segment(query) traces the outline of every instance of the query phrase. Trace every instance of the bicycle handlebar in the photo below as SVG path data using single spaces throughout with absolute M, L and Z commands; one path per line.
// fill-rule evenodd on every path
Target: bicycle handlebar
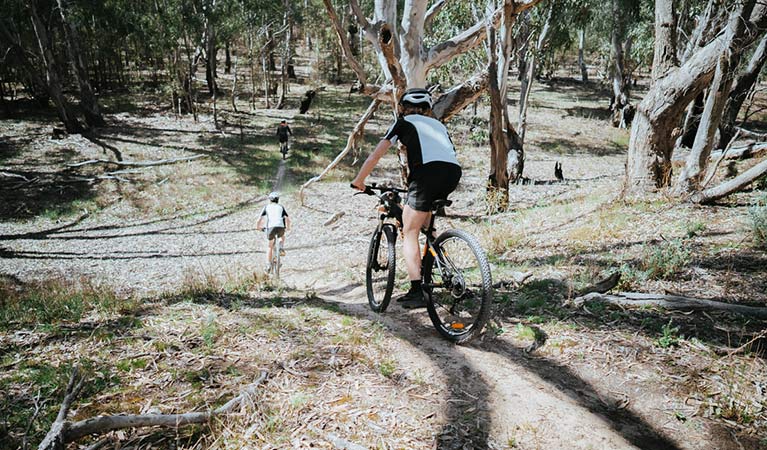
M 399 188 L 391 187 L 378 187 L 376 183 L 372 183 L 371 185 L 365 185 L 365 189 L 354 194 L 355 195 L 363 194 L 379 196 L 376 192 L 377 191 L 381 194 L 388 192 L 406 193 L 408 190 Z M 357 189 L 356 185 L 350 184 L 351 188 Z

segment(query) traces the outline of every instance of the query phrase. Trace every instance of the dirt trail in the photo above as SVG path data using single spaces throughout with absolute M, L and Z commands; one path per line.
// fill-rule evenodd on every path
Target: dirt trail
M 364 258 L 375 221 L 370 198 L 352 196 L 347 182 L 325 182 L 313 188 L 304 207 L 289 193 L 280 199 L 293 219 L 293 230 L 287 237 L 287 252 L 282 273 L 286 288 L 306 294 L 314 293 L 327 302 L 337 304 L 350 315 L 383 323 L 390 338 L 391 355 L 406 374 L 430 373 L 440 408 L 434 412 L 440 423 L 437 448 L 612 449 L 738 448 L 726 432 L 723 437 L 704 426 L 679 424 L 674 412 L 685 411 L 684 399 L 667 395 L 654 367 L 641 361 L 623 361 L 621 366 L 614 365 L 620 354 L 604 361 L 567 361 L 551 353 L 529 353 L 508 334 L 459 348 L 438 337 L 425 311 L 406 311 L 393 304 L 385 315 L 370 312 L 364 289 Z M 0 272 L 27 281 L 52 276 L 82 276 L 145 294 L 177 290 L 191 273 L 229 278 L 262 270 L 266 239 L 255 229 L 256 217 L 265 200 L 261 195 L 222 207 L 167 214 L 140 220 L 125 220 L 108 205 L 102 212 L 66 219 L 0 223 Z M 576 154 L 565 161 L 573 176 L 583 178 L 578 186 L 553 186 L 544 190 L 527 189 L 524 200 L 533 203 L 546 196 L 551 203 L 615 188 L 611 177 L 622 170 L 622 156 L 606 156 L 580 167 L 575 162 L 582 158 Z M 476 234 L 482 218 L 475 200 L 485 181 L 480 175 L 467 176 L 454 196 L 457 206 L 442 226 L 467 228 Z M 575 219 L 546 217 L 526 238 L 549 240 L 549 231 L 558 227 L 574 227 Z M 282 190 L 291 184 L 290 158 L 280 162 L 274 178 L 274 190 Z M 550 161 L 528 160 L 532 174 L 549 169 Z M 542 257 L 558 252 L 556 241 L 541 250 Z M 610 340 L 601 330 L 589 330 L 594 340 Z M 346 215 L 325 227 L 326 220 L 342 211 Z M 589 214 L 573 206 L 572 217 Z M 630 373 L 620 373 L 624 367 L 630 367 Z

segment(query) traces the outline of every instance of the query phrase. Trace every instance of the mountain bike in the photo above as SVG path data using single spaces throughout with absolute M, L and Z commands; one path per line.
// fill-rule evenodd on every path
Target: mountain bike
M 281 261 L 281 241 L 279 238 L 275 238 L 274 246 L 269 268 L 269 272 L 275 280 L 279 280 L 280 275 Z
M 281 265 L 281 253 L 282 249 L 281 245 L 281 240 L 278 235 L 273 239 L 275 240 L 271 259 L 267 268 L 267 275 L 271 275 L 275 280 L 279 280 L 280 271 Z M 267 228 L 262 228 L 260 231 L 267 232 Z
M 448 230 L 435 237 L 436 212 L 451 205 L 452 200 L 435 200 L 428 228 L 420 230 L 424 237 L 422 264 L 422 279 L 429 316 L 434 326 L 444 338 L 457 343 L 465 343 L 479 336 L 490 317 L 493 292 L 490 266 L 484 251 L 475 237 L 465 231 L 454 229 Z M 396 239 L 398 231 L 402 229 L 402 195 L 406 190 L 388 187 L 378 187 L 373 184 L 357 194 L 366 194 L 378 197 L 378 222 L 371 238 L 366 265 L 366 285 L 368 301 L 372 310 L 381 313 L 385 312 L 390 302 L 395 281 L 396 263 Z
M 287 155 L 289 148 L 288 141 L 283 141 L 285 142 L 280 142 L 280 150 L 282 154 L 282 158 L 284 161 L 287 157 Z

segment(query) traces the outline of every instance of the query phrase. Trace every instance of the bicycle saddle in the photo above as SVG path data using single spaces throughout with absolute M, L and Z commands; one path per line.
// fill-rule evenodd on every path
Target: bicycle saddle
M 432 210 L 435 210 L 450 206 L 454 203 L 450 200 L 446 199 L 438 199 L 433 201 L 432 206 Z

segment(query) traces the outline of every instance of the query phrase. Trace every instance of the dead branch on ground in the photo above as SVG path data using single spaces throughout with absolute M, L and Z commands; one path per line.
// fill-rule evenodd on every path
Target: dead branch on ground
M 622 307 L 638 307 L 655 306 L 670 310 L 716 310 L 740 314 L 744 316 L 760 319 L 767 319 L 767 308 L 742 305 L 675 295 L 671 295 L 625 292 L 618 295 L 608 295 L 595 292 L 574 298 L 571 303 L 579 308 L 587 302 L 599 302 Z
M 101 159 L 93 159 L 77 163 L 66 164 L 69 167 L 80 167 L 92 164 L 110 164 L 122 167 L 146 167 L 166 165 L 189 161 L 207 157 L 209 155 L 196 154 L 196 155 L 185 157 L 172 158 L 160 160 L 142 161 L 116 161 Z
M 606 278 L 592 285 L 586 287 L 578 291 L 576 294 L 577 297 L 581 297 L 591 293 L 596 293 L 603 294 L 609 291 L 617 285 L 621 277 L 621 271 L 616 271 L 610 275 Z
M 192 412 L 177 414 L 149 414 L 100 416 L 73 422 L 67 421 L 66 417 L 73 401 L 79 393 L 85 381 L 85 376 L 75 384 L 79 370 L 75 367 L 66 390 L 66 394 L 58 415 L 50 430 L 38 447 L 38 450 L 63 450 L 68 443 L 89 435 L 100 434 L 119 429 L 157 426 L 175 428 L 186 425 L 206 423 L 215 417 L 232 413 L 235 408 L 255 393 L 257 387 L 266 379 L 267 373 L 263 370 L 258 379 L 249 385 L 236 396 L 220 407 L 214 410 L 205 412 Z

